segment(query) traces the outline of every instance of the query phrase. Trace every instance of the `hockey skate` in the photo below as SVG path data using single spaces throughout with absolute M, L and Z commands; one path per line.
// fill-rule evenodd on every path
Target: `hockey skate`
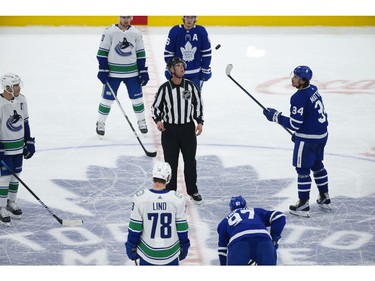
M 10 215 L 14 218 L 21 219 L 22 211 L 16 204 L 14 201 L 10 201 L 9 198 L 7 204 L 6 208 Z
M 144 120 L 139 120 L 138 123 L 138 127 L 140 131 L 142 134 L 146 134 L 148 132 L 147 123 L 146 125 L 146 120 L 142 119 Z
M 11 221 L 10 215 L 9 214 L 5 207 L 0 207 L 0 222 L 6 225 L 7 226 L 9 226 Z
M 199 205 L 203 203 L 203 201 L 202 197 L 199 193 L 195 193 L 192 195 L 190 195 L 191 198 L 195 203 Z
M 99 120 L 96 124 L 96 133 L 100 136 L 98 137 L 103 136 L 104 136 L 105 132 L 105 123 L 103 122 L 99 122 Z
M 309 212 L 309 201 L 304 201 L 298 200 L 296 204 L 294 205 L 290 205 L 289 208 L 289 213 L 295 215 L 305 217 L 310 217 Z
M 323 195 L 320 195 L 316 201 L 318 205 L 322 208 L 327 210 L 331 210 L 331 206 L 330 205 L 331 201 L 328 193 L 324 193 Z

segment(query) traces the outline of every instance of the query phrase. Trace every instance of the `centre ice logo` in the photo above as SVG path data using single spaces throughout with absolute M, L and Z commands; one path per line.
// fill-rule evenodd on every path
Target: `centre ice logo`
M 38 202 L 20 202 L 25 214 L 20 222 L 14 221 L 10 228 L 0 228 L 1 250 L 8 254 L 0 256 L 0 265 L 130 265 L 134 264 L 127 259 L 124 246 L 126 238 L 132 200 L 134 194 L 141 189 L 153 187 L 151 171 L 153 162 L 147 157 L 120 156 L 117 161 L 115 167 L 95 166 L 87 166 L 86 180 L 54 179 L 54 183 L 67 191 L 65 199 L 85 210 L 86 215 L 64 212 L 57 209 L 56 212 L 64 218 L 83 219 L 85 223 L 82 227 L 60 227 L 53 217 L 48 214 Z M 308 219 L 292 216 L 285 211 L 287 218 L 287 224 L 282 236 L 278 252 L 279 264 L 288 265 L 364 265 L 375 264 L 375 245 L 373 231 L 375 225 L 374 214 L 375 194 L 361 198 L 333 197 L 332 212 L 320 212 Z M 279 196 L 280 191 L 295 184 L 295 178 L 260 179 L 256 169 L 250 165 L 226 167 L 218 156 L 209 155 L 197 157 L 198 175 L 198 187 L 204 198 L 204 204 L 190 207 L 196 209 L 199 218 L 190 222 L 192 232 L 201 224 L 207 225 L 208 239 L 191 234 L 199 240 L 199 251 L 214 253 L 203 262 L 209 265 L 218 265 L 216 228 L 221 219 L 229 213 L 228 203 L 231 196 L 242 195 L 251 207 L 262 207 L 271 209 L 285 199 Z M 189 264 L 189 256 L 185 263 Z

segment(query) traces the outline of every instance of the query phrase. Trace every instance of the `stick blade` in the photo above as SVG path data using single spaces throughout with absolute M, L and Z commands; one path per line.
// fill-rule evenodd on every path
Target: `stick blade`
M 225 71 L 227 76 L 230 76 L 230 74 L 233 68 L 233 65 L 232 64 L 228 64 Z
M 147 151 L 145 152 L 148 157 L 156 157 L 157 153 L 155 150 L 155 152 L 151 152 Z
M 82 226 L 84 222 L 82 221 L 84 220 L 62 220 L 62 226 L 69 227 Z

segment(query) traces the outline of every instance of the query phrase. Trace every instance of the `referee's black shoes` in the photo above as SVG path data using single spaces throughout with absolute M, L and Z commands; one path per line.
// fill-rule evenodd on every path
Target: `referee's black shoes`
M 199 193 L 195 193 L 192 195 L 190 195 L 191 199 L 197 204 L 199 205 L 202 204 L 202 197 Z

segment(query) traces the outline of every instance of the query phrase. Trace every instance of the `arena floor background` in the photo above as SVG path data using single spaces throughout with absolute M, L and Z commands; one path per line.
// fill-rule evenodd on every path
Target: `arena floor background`
M 281 210 L 286 213 L 287 221 L 278 252 L 279 265 L 318 266 L 365 266 L 372 269 L 375 262 L 375 215 L 375 112 L 375 28 L 344 28 L 312 27 L 306 28 L 208 27 L 212 46 L 221 45 L 218 50 L 213 49 L 212 70 L 214 75 L 204 86 L 205 122 L 203 134 L 198 137 L 198 187 L 204 199 L 204 205 L 196 206 L 187 198 L 191 245 L 189 257 L 180 264 L 187 266 L 218 266 L 216 225 L 228 212 L 228 200 L 235 195 L 244 195 L 250 206 Z M 151 187 L 151 170 L 154 160 L 164 158 L 160 144 L 160 135 L 150 117 L 150 106 L 157 89 L 164 81 L 163 48 L 169 28 L 142 27 L 151 80 L 144 89 L 149 134 L 145 136 L 139 134 L 147 149 L 158 152 L 156 159 L 146 157 L 118 106 L 114 104 L 106 125 L 106 135 L 101 141 L 95 134 L 95 124 L 102 85 L 96 77 L 97 67 L 96 54 L 103 28 L 51 27 L 32 27 L 10 28 L 2 27 L 0 31 L 0 73 L 15 72 L 23 79 L 22 93 L 28 98 L 32 135 L 36 137 L 37 152 L 32 159 L 25 161 L 21 178 L 62 219 L 84 219 L 83 227 L 63 228 L 21 185 L 18 202 L 24 213 L 21 220 L 12 220 L 10 228 L 0 224 L 0 265 L 8 266 L 19 265 L 134 265 L 125 255 L 124 245 L 132 197 L 137 190 Z M 326 149 L 325 164 L 329 174 L 329 185 L 333 211 L 322 211 L 314 202 L 318 194 L 314 183 L 311 192 L 311 218 L 300 218 L 288 214 L 288 206 L 297 200 L 296 173 L 290 162 L 293 145 L 287 132 L 277 125 L 266 120 L 260 107 L 255 103 L 224 74 L 228 63 L 233 64 L 232 76 L 264 105 L 288 113 L 290 95 L 296 90 L 290 86 L 290 72 L 298 65 L 309 65 L 315 74 L 311 82 L 319 87 L 324 100 L 329 120 L 329 140 Z M 121 86 L 118 97 L 135 127 L 136 123 L 124 86 Z M 181 162 L 179 174 L 179 191 L 185 192 Z

